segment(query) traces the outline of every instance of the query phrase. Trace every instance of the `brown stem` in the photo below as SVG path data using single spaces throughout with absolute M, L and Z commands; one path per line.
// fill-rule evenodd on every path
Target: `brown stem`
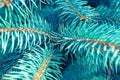
M 4 0 L 6 1 L 3 0 L 1 2 L 0 0 L 0 4 L 3 6 L 5 6 L 9 8 L 10 7 L 10 3 L 14 0 Z
M 53 37 L 53 36 L 45 32 L 38 30 L 26 28 L 0 28 L 0 32 L 8 32 L 19 31 L 30 32 L 35 33 L 42 34 L 49 37 Z
M 88 22 L 88 18 L 84 16 L 73 6 L 69 0 L 66 0 L 66 1 L 73 11 L 79 16 L 80 20 L 84 21 L 82 20 L 84 20 Z
M 45 60 L 44 60 L 42 65 L 40 65 L 40 67 L 38 71 L 34 77 L 33 76 L 33 80 L 41 80 L 41 79 L 45 72 L 51 59 L 53 55 L 51 53 L 50 57 L 49 57 Z
M 97 40 L 89 39 L 76 38 L 71 38 L 73 39 L 67 39 L 61 40 L 57 42 L 52 43 L 56 45 L 61 44 L 67 41 L 82 41 L 96 43 L 101 44 L 101 45 L 109 47 L 115 47 L 115 48 L 120 50 L 120 46 L 117 46 L 117 43 L 114 43 L 114 44 L 104 41 Z

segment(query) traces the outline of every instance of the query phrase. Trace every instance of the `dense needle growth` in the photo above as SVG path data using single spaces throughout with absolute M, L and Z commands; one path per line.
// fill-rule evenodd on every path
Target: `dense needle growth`
M 0 0 L 0 80 L 120 80 L 120 0 Z

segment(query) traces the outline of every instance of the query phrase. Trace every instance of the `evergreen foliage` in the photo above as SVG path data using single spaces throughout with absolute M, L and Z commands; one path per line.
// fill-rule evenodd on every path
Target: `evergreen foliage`
M 120 22 L 120 0 L 0 0 L 0 80 L 120 80 Z

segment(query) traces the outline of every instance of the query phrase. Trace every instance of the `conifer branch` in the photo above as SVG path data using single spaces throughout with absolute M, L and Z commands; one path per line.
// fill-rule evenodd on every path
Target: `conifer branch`
M 81 21 L 84 20 L 88 22 L 88 18 L 82 15 L 72 4 L 69 0 L 66 0 L 66 1 L 71 8 L 79 17 Z
M 49 37 L 53 37 L 53 36 L 45 32 L 38 30 L 27 28 L 0 28 L 0 32 L 8 32 L 21 31 L 34 33 L 42 34 Z
M 48 65 L 50 61 L 53 56 L 51 53 L 50 56 L 43 61 L 43 64 L 41 64 L 39 69 L 35 76 L 34 75 L 33 80 L 41 80 L 41 79 L 45 72 L 47 67 L 48 67 Z
M 76 38 L 72 38 L 68 39 L 60 40 L 57 42 L 52 43 L 56 45 L 57 44 L 61 44 L 66 42 L 67 41 L 81 41 L 88 42 L 97 43 L 104 46 L 111 47 L 115 47 L 115 48 L 120 50 L 120 46 L 117 46 L 117 43 L 112 44 L 112 43 L 107 42 L 98 40 L 88 39 Z

